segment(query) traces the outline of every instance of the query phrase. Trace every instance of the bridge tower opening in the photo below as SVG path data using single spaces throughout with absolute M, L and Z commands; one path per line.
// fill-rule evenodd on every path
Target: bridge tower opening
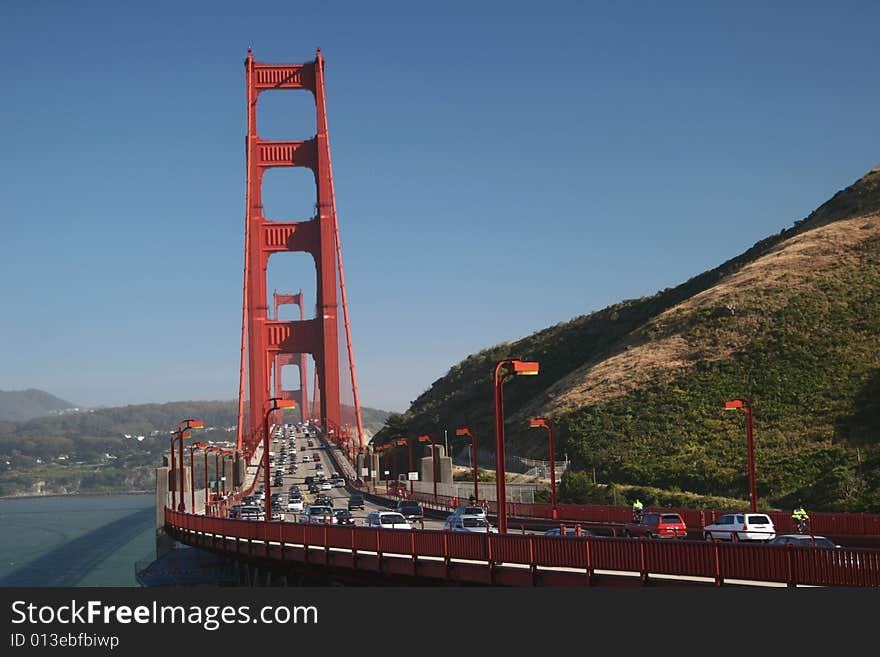
M 280 352 L 275 354 L 274 363 L 274 397 L 296 401 L 297 405 L 301 412 L 301 418 L 304 423 L 309 420 L 309 400 L 307 384 L 308 380 L 307 359 L 307 353 L 292 353 Z M 299 320 L 304 322 L 303 293 L 301 289 L 297 294 L 280 294 L 276 291 L 273 292 L 274 318 L 280 320 L 279 307 L 288 304 L 298 306 L 299 310 Z M 287 365 L 297 365 L 299 369 L 300 386 L 299 390 L 283 389 L 282 367 Z
M 312 417 L 335 442 L 355 439 L 363 446 L 363 429 L 358 397 L 332 177 L 324 84 L 324 60 L 319 49 L 314 61 L 301 64 L 268 64 L 256 61 L 250 48 L 246 59 L 247 119 L 246 152 L 247 163 L 245 253 L 238 425 L 238 447 L 251 454 L 262 440 L 264 415 L 270 407 L 269 400 L 278 390 L 280 368 L 285 360 L 299 356 L 303 415 Z M 280 321 L 277 314 L 278 296 L 273 317 L 268 316 L 267 267 L 271 255 L 287 252 L 303 252 L 312 255 L 317 273 L 315 318 Z M 301 141 L 261 140 L 257 130 L 257 103 L 261 92 L 278 90 L 304 90 L 313 93 L 316 111 L 316 132 L 313 138 Z M 314 216 L 297 221 L 270 221 L 265 216 L 262 200 L 262 183 L 265 172 L 275 167 L 305 167 L 313 172 L 316 191 Z M 309 413 L 304 358 L 311 354 L 315 365 L 314 412 Z M 338 310 L 341 305 L 344 319 L 344 339 L 338 330 Z M 341 389 L 341 379 L 352 384 Z M 272 369 L 277 373 L 273 391 Z

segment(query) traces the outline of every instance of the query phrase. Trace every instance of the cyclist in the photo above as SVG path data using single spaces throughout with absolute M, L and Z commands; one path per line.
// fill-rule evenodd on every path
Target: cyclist
M 800 502 L 792 513 L 792 520 L 798 533 L 807 533 L 807 524 L 809 520 L 809 516 L 804 509 L 802 504 Z
M 632 503 L 633 520 L 636 522 L 640 521 L 642 514 L 643 509 L 643 505 L 638 498 Z

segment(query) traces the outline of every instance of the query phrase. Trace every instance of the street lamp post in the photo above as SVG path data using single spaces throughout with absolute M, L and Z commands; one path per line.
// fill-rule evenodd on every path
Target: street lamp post
M 177 508 L 176 496 L 177 486 L 174 481 L 175 467 L 174 444 L 177 437 L 177 432 L 171 432 L 170 445 L 170 464 L 171 462 L 170 480 L 172 496 L 172 509 L 176 510 Z M 166 505 L 167 503 L 167 495 L 166 497 Z
M 551 485 L 552 513 L 552 518 L 556 520 L 558 516 L 557 505 L 556 481 L 555 462 L 554 429 L 552 420 L 542 417 L 530 420 L 529 427 L 543 427 L 547 429 L 549 440 L 550 463 Z
M 226 457 L 230 457 L 230 461 L 234 455 L 234 451 L 229 450 L 221 449 L 220 453 L 223 464 L 223 474 L 221 478 L 223 482 L 223 492 L 224 498 L 227 494 L 226 479 Z M 234 481 L 230 483 L 229 492 L 230 493 L 233 491 Z
M 183 440 L 192 436 L 190 429 L 200 428 L 204 428 L 204 422 L 190 418 L 180 422 L 177 431 L 171 441 L 172 447 L 172 470 L 173 468 L 173 446 L 175 438 L 178 442 L 179 456 L 179 479 L 180 501 L 176 508 L 181 512 L 185 512 L 184 481 L 184 477 L 183 470 L 184 466 L 183 445 Z M 174 505 L 174 499 L 177 496 L 173 496 L 173 507 Z
M 204 513 L 207 517 L 208 513 L 208 504 L 210 496 L 209 493 L 208 463 L 208 454 L 211 450 L 211 448 L 206 446 L 204 450 L 204 458 L 205 498 L 205 509 Z
M 742 410 L 746 415 L 749 486 L 750 506 L 751 512 L 757 512 L 756 478 L 754 452 L 753 425 L 753 419 L 752 404 L 748 399 L 742 398 L 738 398 L 724 403 L 724 410 Z
M 434 503 L 436 503 L 438 495 L 437 490 L 437 481 L 438 477 L 436 453 L 436 445 L 429 435 L 423 435 L 418 438 L 418 442 L 430 442 L 432 446 L 433 486 Z
M 264 480 L 265 504 L 265 522 L 271 521 L 271 499 L 269 465 L 269 418 L 270 414 L 279 409 L 288 408 L 292 408 L 296 406 L 295 400 L 287 400 L 280 398 L 274 397 L 267 400 L 273 405 L 264 414 L 263 439 L 263 458 Z
M 409 447 L 409 455 L 408 462 L 407 479 L 410 484 L 410 491 L 411 497 L 413 492 L 412 481 L 409 474 L 413 468 L 413 458 L 412 447 L 408 439 L 396 439 L 394 442 L 395 446 L 403 446 L 405 445 Z
M 221 450 L 219 447 L 215 447 L 212 451 L 214 451 L 215 457 L 215 485 L 214 490 L 215 498 L 219 498 L 220 494 L 220 460 Z
M 495 392 L 495 424 L 496 446 L 496 488 L 498 512 L 498 527 L 499 533 L 506 533 L 507 529 L 506 504 L 506 486 L 504 440 L 503 385 L 506 380 L 517 375 L 537 375 L 539 370 L 539 363 L 523 361 L 516 359 L 506 359 L 501 361 L 496 365 L 493 376 Z
M 393 446 L 390 443 L 374 446 L 374 452 L 379 453 L 379 471 L 380 475 L 379 479 L 381 480 L 383 474 L 388 465 L 387 450 Z M 386 494 L 388 491 L 387 479 L 386 480 Z
M 471 432 L 469 427 L 456 429 L 456 435 L 469 437 L 471 441 L 472 458 L 473 468 L 474 492 L 475 501 L 479 502 L 478 481 L 477 452 L 477 440 L 474 434 Z
M 207 445 L 204 443 L 199 442 L 188 446 L 190 453 L 190 457 L 191 471 L 190 475 L 191 493 L 191 512 L 195 514 L 195 490 L 194 467 L 194 451 L 197 449 L 204 449 Z M 204 490 L 207 497 L 207 485 Z

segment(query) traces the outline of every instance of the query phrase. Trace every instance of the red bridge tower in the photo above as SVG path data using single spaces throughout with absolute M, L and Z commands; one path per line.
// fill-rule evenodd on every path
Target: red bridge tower
M 271 371 L 277 357 L 292 354 L 313 355 L 320 403 L 319 420 L 325 430 L 332 428 L 338 436 L 341 423 L 340 377 L 337 311 L 337 263 L 343 305 L 359 437 L 363 437 L 347 313 L 332 177 L 324 89 L 324 61 L 319 49 L 314 61 L 302 64 L 267 64 L 255 61 L 250 50 L 245 61 L 247 96 L 247 181 L 244 291 L 238 439 L 239 445 L 251 453 L 261 438 L 263 420 L 271 393 Z M 269 256 L 280 252 L 307 252 L 313 256 L 317 274 L 315 319 L 283 321 L 268 318 L 266 274 Z M 265 141 L 258 136 L 256 115 L 258 95 L 266 90 L 307 90 L 314 95 L 316 106 L 316 136 L 306 141 Z M 309 219 L 293 222 L 272 221 L 264 216 L 261 195 L 263 175 L 271 167 L 307 167 L 313 172 L 316 185 L 317 215 Z M 307 413 L 306 403 L 300 406 Z

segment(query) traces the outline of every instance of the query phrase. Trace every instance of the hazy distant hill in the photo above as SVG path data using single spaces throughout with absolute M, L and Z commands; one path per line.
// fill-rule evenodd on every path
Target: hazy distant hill
M 481 447 L 494 445 L 492 375 L 494 364 L 508 357 L 540 361 L 540 375 L 511 381 L 504 387 L 508 453 L 547 459 L 546 435 L 528 428 L 528 418 L 543 415 L 556 419 L 557 458 L 566 452 L 572 459 L 574 471 L 596 472 L 598 481 L 747 499 L 747 471 L 743 414 L 722 412 L 723 401 L 742 395 L 754 402 L 758 494 L 764 504 L 787 506 L 798 497 L 811 507 L 880 511 L 880 169 L 874 169 L 793 226 L 758 242 L 746 252 L 679 285 L 639 299 L 629 300 L 467 357 L 420 395 L 405 415 L 402 431 L 409 436 L 468 425 L 478 434 Z M 386 429 L 375 438 L 380 444 L 390 438 Z
M 36 389 L 28 389 L 19 391 L 0 391 L 0 420 L 19 422 L 49 415 L 54 412 L 75 408 L 75 404 L 57 397 L 47 392 Z

